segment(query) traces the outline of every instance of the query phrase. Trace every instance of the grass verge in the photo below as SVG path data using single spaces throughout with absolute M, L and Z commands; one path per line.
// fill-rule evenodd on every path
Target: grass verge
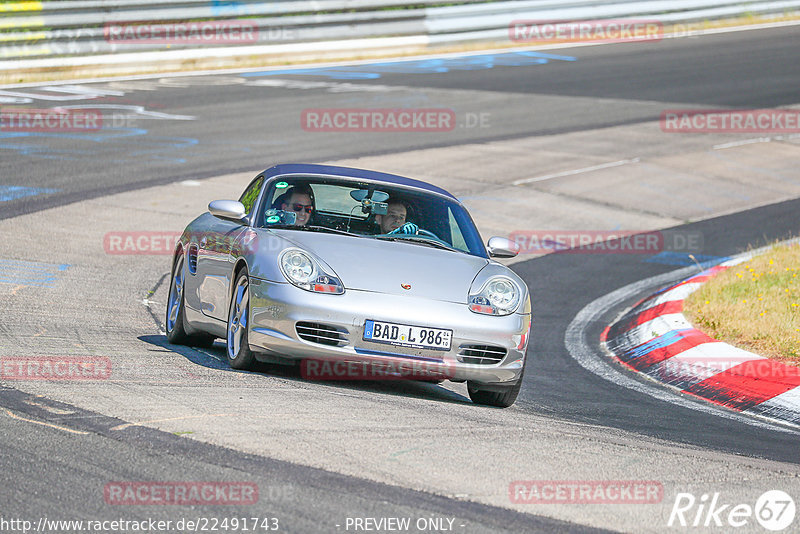
M 787 363 L 800 364 L 800 267 L 800 244 L 778 247 L 720 273 L 692 294 L 684 303 L 684 313 L 695 326 L 712 337 L 743 349 L 765 356 L 782 360 Z

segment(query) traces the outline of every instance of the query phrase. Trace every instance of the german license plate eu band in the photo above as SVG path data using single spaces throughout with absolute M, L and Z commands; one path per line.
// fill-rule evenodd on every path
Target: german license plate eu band
M 395 346 L 433 350 L 450 351 L 452 336 L 452 330 L 385 322 L 366 319 L 363 339 L 367 341 L 386 344 Z

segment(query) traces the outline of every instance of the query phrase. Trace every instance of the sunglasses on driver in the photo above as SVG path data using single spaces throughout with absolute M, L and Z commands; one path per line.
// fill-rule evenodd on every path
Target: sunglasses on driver
M 293 203 L 295 204 L 290 204 L 289 207 L 292 211 L 296 212 L 305 211 L 305 212 L 310 214 L 313 210 L 313 206 L 311 205 L 306 205 L 298 203 Z

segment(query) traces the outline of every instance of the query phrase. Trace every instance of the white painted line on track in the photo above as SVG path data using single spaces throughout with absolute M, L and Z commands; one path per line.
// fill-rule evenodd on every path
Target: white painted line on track
M 792 134 L 788 135 L 782 135 L 770 137 L 765 137 L 753 138 L 737 141 L 715 145 L 711 146 L 713 150 L 719 150 L 751 144 L 764 143 L 787 140 L 796 138 L 800 138 L 800 134 Z
M 566 171 L 534 177 L 517 180 L 511 183 L 514 185 L 520 185 L 524 184 L 544 181 L 559 177 L 570 176 L 603 169 L 616 167 L 639 162 L 640 158 L 636 157 L 636 158 L 620 160 L 578 169 Z
M 22 417 L 15 414 L 9 410 L 4 408 L 4 410 L 9 417 L 26 422 L 36 424 L 71 433 L 81 435 L 88 435 L 89 432 L 75 430 L 62 426 L 35 420 Z
M 636 376 L 652 381 L 652 384 L 635 379 L 632 375 L 614 367 L 610 360 L 611 354 L 607 359 L 600 354 L 601 348 L 599 338 L 595 343 L 588 341 L 586 331 L 589 325 L 597 322 L 606 310 L 617 307 L 625 300 L 650 289 L 654 290 L 697 273 L 697 266 L 689 266 L 629 284 L 591 302 L 578 313 L 568 326 L 564 341 L 569 354 L 585 369 L 610 382 L 678 406 L 758 427 L 782 432 L 795 433 L 800 429 L 800 425 L 770 419 L 757 414 L 745 412 L 738 413 L 680 394 L 680 389 L 657 381 L 642 373 L 636 373 Z M 770 245 L 744 253 L 741 257 L 750 257 L 770 249 L 774 245 Z M 777 244 L 782 245 L 800 242 L 800 238 L 795 238 Z

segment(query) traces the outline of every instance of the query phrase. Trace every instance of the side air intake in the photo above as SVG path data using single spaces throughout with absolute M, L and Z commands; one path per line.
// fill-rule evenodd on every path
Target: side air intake
M 332 346 L 341 346 L 347 343 L 346 331 L 334 326 L 311 322 L 297 322 L 296 327 L 297 335 L 302 339 L 309 342 L 314 343 Z
M 500 363 L 507 354 L 507 350 L 503 347 L 484 345 L 464 345 L 460 347 L 458 354 L 458 360 L 464 363 L 486 365 L 491 365 Z

